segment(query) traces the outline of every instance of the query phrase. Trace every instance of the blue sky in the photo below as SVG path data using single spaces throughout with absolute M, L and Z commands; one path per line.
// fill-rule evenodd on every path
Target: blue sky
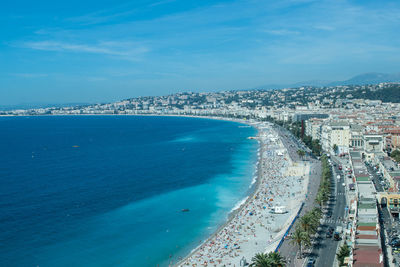
M 30 103 L 102 102 L 146 95 L 164 95 L 180 91 L 209 91 L 251 88 L 267 84 L 283 84 L 311 80 L 344 80 L 363 72 L 400 72 L 400 1 L 370 1 L 366 0 L 354 1 L 271 0 L 223 1 L 193 0 L 79 1 L 13 1 L 5 0 L 0 10 L 0 105 Z

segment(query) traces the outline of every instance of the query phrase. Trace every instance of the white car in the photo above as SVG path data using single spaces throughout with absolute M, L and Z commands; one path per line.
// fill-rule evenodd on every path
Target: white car
M 341 177 L 340 175 L 337 175 L 337 176 L 338 181 Z
M 345 186 L 345 183 L 342 183 L 342 186 Z

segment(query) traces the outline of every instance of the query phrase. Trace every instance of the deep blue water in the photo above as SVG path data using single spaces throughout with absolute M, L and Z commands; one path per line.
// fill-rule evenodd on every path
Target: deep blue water
M 225 221 L 233 206 L 246 196 L 255 170 L 257 143 L 246 138 L 255 134 L 255 129 L 239 127 L 239 123 L 192 118 L 113 116 L 55 116 L 51 117 L 0 117 L 0 266 L 150 266 L 163 265 L 188 253 Z M 187 207 L 190 212 L 181 212 Z

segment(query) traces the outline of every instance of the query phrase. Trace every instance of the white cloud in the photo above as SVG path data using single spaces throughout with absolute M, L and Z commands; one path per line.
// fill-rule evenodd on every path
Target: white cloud
M 48 77 L 48 74 L 40 73 L 14 73 L 10 74 L 10 75 L 22 78 L 37 78 Z
M 57 41 L 39 41 L 35 42 L 26 42 L 22 45 L 24 47 L 36 50 L 49 51 L 69 52 L 101 54 L 114 56 L 118 56 L 122 58 L 126 57 L 126 59 L 132 59 L 136 56 L 139 56 L 148 52 L 149 50 L 148 48 L 134 43 L 128 42 L 117 42 L 111 41 L 100 42 L 94 45 L 90 44 L 80 44 Z
M 336 30 L 336 28 L 332 26 L 326 25 L 318 25 L 313 27 L 318 30 L 328 31 L 332 31 Z
M 264 32 L 274 35 L 284 36 L 291 35 L 298 35 L 302 33 L 298 31 L 289 30 L 285 29 L 277 29 L 275 30 L 264 30 Z

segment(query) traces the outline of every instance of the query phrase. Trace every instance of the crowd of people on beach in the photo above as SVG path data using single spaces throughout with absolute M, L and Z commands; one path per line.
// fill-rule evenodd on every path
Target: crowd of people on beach
M 223 228 L 206 241 L 187 258 L 181 262 L 179 266 L 240 266 L 240 262 L 244 260 L 248 261 L 257 253 L 274 250 L 284 231 L 290 223 L 292 217 L 296 212 L 305 196 L 306 182 L 302 174 L 290 168 L 293 164 L 285 148 L 275 132 L 270 127 L 261 127 L 259 131 L 258 139 L 260 143 L 260 153 L 257 185 L 253 195 L 244 203 Z M 288 211 L 278 214 L 273 212 L 277 206 L 283 207 Z

